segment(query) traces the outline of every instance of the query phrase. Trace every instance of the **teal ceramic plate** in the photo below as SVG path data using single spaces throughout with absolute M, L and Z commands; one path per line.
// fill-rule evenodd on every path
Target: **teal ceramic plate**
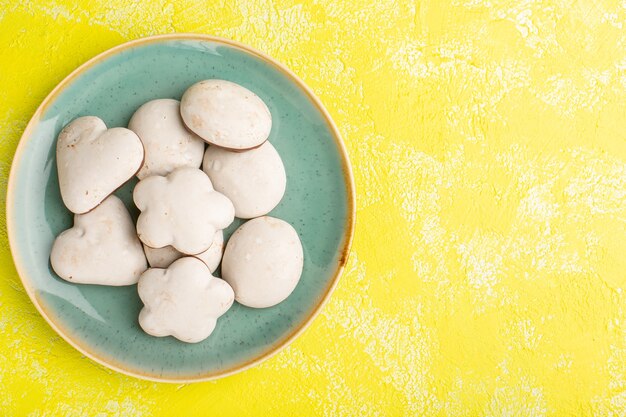
M 317 98 L 293 73 L 272 59 L 241 44 L 208 36 L 176 34 L 146 38 L 120 45 L 88 61 L 62 81 L 44 101 L 26 128 L 13 161 L 7 194 L 7 222 L 13 258 L 25 288 L 40 313 L 65 340 L 92 359 L 115 370 L 141 378 L 161 381 L 184 382 L 213 379 L 243 370 L 274 354 L 294 339 L 314 318 L 333 289 L 346 261 L 354 226 L 354 187 L 348 159 L 335 125 Z M 49 254 L 54 237 L 72 224 L 72 217 L 61 201 L 54 158 L 56 138 L 63 126 L 78 116 L 97 115 L 110 127 L 126 126 L 132 113 L 144 102 L 158 98 L 180 98 L 186 88 L 197 81 L 209 78 L 232 80 L 252 90 L 266 102 L 274 118 L 270 139 L 283 158 L 288 180 L 285 197 L 271 215 L 289 221 L 298 232 L 304 247 L 305 261 L 303 275 L 296 289 L 286 301 L 269 309 L 250 309 L 237 304 L 221 318 L 215 331 L 207 340 L 197 344 L 185 344 L 171 337 L 155 338 L 142 332 L 136 321 L 141 305 L 135 286 L 113 287 L 71 284 L 58 278 L 50 268 Z M 130 197 L 132 182 L 117 192 L 136 217 L 136 210 Z

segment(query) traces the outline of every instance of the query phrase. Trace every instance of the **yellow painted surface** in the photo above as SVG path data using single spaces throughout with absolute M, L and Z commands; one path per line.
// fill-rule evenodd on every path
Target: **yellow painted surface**
M 0 0 L 0 181 L 3 201 L 8 171 L 19 136 L 40 101 L 69 72 L 90 57 L 124 41 L 161 32 L 201 32 L 230 38 L 252 45 L 285 63 L 309 84 L 327 106 L 344 137 L 354 166 L 358 200 L 357 231 L 348 268 L 326 309 L 307 332 L 285 351 L 250 371 L 214 382 L 175 386 L 141 381 L 109 371 L 81 356 L 54 333 L 35 310 L 21 286 L 10 257 L 3 217 L 0 232 L 0 416 L 181 416 L 186 415 L 259 416 L 360 415 L 533 416 L 626 415 L 626 3 L 612 0 L 524 0 L 334 1 L 322 2 L 249 0 L 204 2 L 191 0 L 141 2 L 114 0 Z

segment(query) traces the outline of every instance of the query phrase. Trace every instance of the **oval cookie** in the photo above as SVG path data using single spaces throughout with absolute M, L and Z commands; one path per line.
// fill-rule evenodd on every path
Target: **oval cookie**
M 300 278 L 303 267 L 303 249 L 297 233 L 292 226 L 282 220 L 266 216 L 248 221 L 238 228 L 231 237 L 226 247 L 222 261 L 222 276 L 232 287 L 235 293 L 235 299 L 244 306 L 259 308 L 270 307 L 279 303 L 288 297 L 295 288 Z
M 183 167 L 199 168 L 201 163 L 204 150 L 204 141 L 200 138 L 186 129 L 180 115 L 180 104 L 177 100 L 169 99 L 156 99 L 143 104 L 133 115 L 129 123 L 128 128 L 137 134 L 142 141 L 145 151 L 144 163 L 137 174 L 139 180 L 151 175 L 166 175 L 178 168 Z
M 166 268 L 172 263 L 185 255 L 175 249 L 171 246 L 156 249 L 144 245 L 144 249 L 148 262 L 151 267 L 162 268 Z M 221 230 L 215 233 L 213 241 L 209 249 L 199 254 L 193 256 L 204 262 L 211 272 L 215 272 L 222 258 L 224 243 L 223 231 Z
M 233 82 L 222 80 L 212 79 L 199 82 L 191 86 L 184 94 L 181 100 L 181 116 L 186 126 L 192 131 L 209 143 L 230 149 L 241 150 L 257 147 L 267 140 L 271 130 L 272 122 L 270 111 L 262 100 L 255 94 L 249 90 Z
M 269 140 L 257 148 L 242 152 L 234 152 L 214 146 L 209 146 L 205 153 L 203 161 L 203 170 L 210 178 L 215 189 L 228 197 L 232 202 L 235 208 L 235 216 L 240 218 L 247 219 L 261 216 L 266 214 L 276 207 L 284 195 L 286 187 L 286 175 L 283 163 L 278 153 Z

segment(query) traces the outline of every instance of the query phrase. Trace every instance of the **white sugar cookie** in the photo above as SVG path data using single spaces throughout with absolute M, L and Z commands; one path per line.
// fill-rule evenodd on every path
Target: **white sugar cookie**
M 303 249 L 297 233 L 292 226 L 282 220 L 266 216 L 248 221 L 238 228 L 231 237 L 227 244 L 222 261 L 222 276 L 233 288 L 236 300 L 245 306 L 259 308 L 270 307 L 279 303 L 287 298 L 295 288 L 300 278 L 303 267 Z
M 144 244 L 143 246 L 146 257 L 151 268 L 166 268 L 170 266 L 173 262 L 179 259 L 185 255 L 175 249 L 171 246 L 167 246 L 160 248 L 152 248 Z
M 137 174 L 139 180 L 151 175 L 166 175 L 178 168 L 183 167 L 199 168 L 201 163 L 204 150 L 205 142 L 200 138 L 186 129 L 180 115 L 180 104 L 177 100 L 169 99 L 157 99 L 145 103 L 135 112 L 130 120 L 128 128 L 137 134 L 142 141 L 145 151 L 145 157 L 143 165 Z
M 175 249 L 171 246 L 155 249 L 144 245 L 144 249 L 149 265 L 156 268 L 166 268 L 176 260 L 184 256 L 185 255 Z M 204 262 L 211 272 L 215 272 L 222 258 L 224 243 L 223 231 L 221 230 L 215 233 L 213 241 L 208 250 L 196 255 L 191 255 Z
M 74 224 L 72 228 L 61 233 L 54 242 L 50 257 L 52 268 L 61 278 L 74 283 L 93 284 L 117 286 L 128 285 L 136 283 L 141 273 L 147 269 L 147 264 L 141 244 L 136 235 L 134 224 L 125 206 L 119 198 L 113 195 L 107 198 L 97 207 L 88 213 L 74 215 Z
M 176 261 L 166 269 L 153 268 L 148 270 L 141 275 L 138 285 L 138 292 L 144 306 L 139 315 L 139 324 L 146 333 L 159 337 L 171 335 L 182 341 L 190 343 L 197 343 L 207 338 L 214 331 L 218 318 L 232 306 L 234 299 L 233 289 L 222 279 L 213 277 L 204 263 L 193 257 L 185 257 Z
M 137 233 L 143 244 L 153 248 L 161 248 L 170 245 L 180 252 L 193 255 L 206 251 L 211 245 L 216 231 L 226 228 L 234 219 L 234 207 L 228 198 L 213 189 L 211 181 L 202 170 L 190 168 L 180 168 L 165 176 L 150 176 L 140 181 L 136 186 L 133 193 L 134 202 L 141 212 L 137 222 Z
M 186 126 L 192 131 L 209 143 L 230 149 L 241 150 L 257 147 L 267 140 L 271 130 L 272 122 L 270 111 L 262 100 L 255 94 L 249 90 L 233 82 L 214 79 L 199 82 L 191 86 L 183 95 L 181 101 L 181 116 Z
M 203 170 L 210 178 L 215 189 L 228 197 L 232 202 L 235 208 L 235 216 L 240 218 L 247 219 L 265 215 L 275 208 L 282 198 L 286 188 L 286 175 L 283 163 L 278 153 L 269 141 L 264 143 L 260 147 L 242 152 L 234 152 L 215 146 L 209 146 L 204 155 L 203 164 Z
M 56 156 L 60 190 L 63 201 L 67 208 L 74 213 L 81 214 L 90 211 L 138 172 L 142 164 L 144 156 L 144 150 L 141 141 L 137 135 L 129 129 L 121 128 L 114 128 L 108 129 L 102 120 L 93 116 L 84 116 L 76 119 L 63 128 L 59 135 L 56 150 Z

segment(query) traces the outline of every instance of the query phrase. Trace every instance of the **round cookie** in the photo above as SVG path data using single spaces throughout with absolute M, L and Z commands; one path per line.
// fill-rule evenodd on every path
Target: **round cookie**
M 188 128 L 209 143 L 229 149 L 240 150 L 250 149 L 258 146 L 267 140 L 271 130 L 272 122 L 270 111 L 262 100 L 255 94 L 249 90 L 233 82 L 214 79 L 199 82 L 191 86 L 182 96 L 180 110 L 183 121 Z
M 235 293 L 235 299 L 240 303 L 248 307 L 261 308 L 274 306 L 287 298 L 295 288 L 300 278 L 303 267 L 303 249 L 297 233 L 292 226 L 282 220 L 266 216 L 248 221 L 238 228 L 231 237 L 226 247 L 222 261 L 222 276 L 232 287 Z
M 59 134 L 56 149 L 56 158 L 61 196 L 66 207 L 75 214 L 82 214 L 90 211 L 137 173 L 143 163 L 144 151 L 142 143 L 138 136 L 129 129 L 121 128 L 114 128 L 108 129 L 103 121 L 97 117 L 91 116 L 77 118 L 64 127 Z
M 135 228 L 129 213 L 123 203 L 118 197 L 111 195 L 93 210 L 85 214 L 74 214 L 74 224 L 72 228 L 64 231 L 55 240 L 51 251 L 50 260 L 52 268 L 61 278 L 74 283 L 120 286 L 135 284 L 140 276 L 147 268 L 146 260 L 139 240 L 136 235 Z
M 215 328 L 218 318 L 226 312 L 233 304 L 234 296 L 232 288 L 223 280 L 212 276 L 204 263 L 194 257 L 185 257 L 176 261 L 166 269 L 154 268 L 148 270 L 141 275 L 138 285 L 138 293 L 144 305 L 139 315 L 139 324 L 146 333 L 158 337 L 171 336 L 188 343 L 197 343 L 207 338 Z
M 180 115 L 180 104 L 177 100 L 169 99 L 156 99 L 143 104 L 131 117 L 128 128 L 137 134 L 142 141 L 145 151 L 145 157 L 143 165 L 137 174 L 138 179 L 142 179 L 151 175 L 166 175 L 178 168 L 183 167 L 199 168 L 201 163 L 204 150 L 204 141 L 200 138 L 186 129 Z
M 144 244 L 143 247 L 148 263 L 152 268 L 166 268 L 170 266 L 173 262 L 179 259 L 185 255 L 175 249 L 171 246 L 167 246 L 160 248 L 152 248 Z
M 223 231 L 218 231 L 214 238 L 213 243 L 209 249 L 197 255 L 192 255 L 201 260 L 208 267 L 211 272 L 215 272 L 221 261 L 224 250 L 224 238 Z
M 232 202 L 235 208 L 235 217 L 246 219 L 262 216 L 273 210 L 283 197 L 286 187 L 286 175 L 283 163 L 277 151 L 270 142 L 266 141 L 260 147 L 242 152 L 234 152 L 215 146 L 209 146 L 204 155 L 203 164 L 203 170 L 210 178 L 215 189 L 228 197 Z
M 211 246 L 216 231 L 226 228 L 234 220 L 234 208 L 228 198 L 213 189 L 210 179 L 202 170 L 191 168 L 180 168 L 165 176 L 150 176 L 140 181 L 134 189 L 133 196 L 135 204 L 141 212 L 137 221 L 137 232 L 140 239 L 145 245 L 154 248 L 161 248 L 170 245 L 181 253 L 195 255 L 205 251 Z
M 144 249 L 149 265 L 156 268 L 166 268 L 176 260 L 184 256 L 186 256 L 171 246 L 156 249 L 144 245 Z M 211 272 L 215 272 L 222 258 L 224 243 L 223 231 L 221 230 L 215 233 L 213 241 L 209 249 L 199 254 L 193 256 L 204 262 Z

